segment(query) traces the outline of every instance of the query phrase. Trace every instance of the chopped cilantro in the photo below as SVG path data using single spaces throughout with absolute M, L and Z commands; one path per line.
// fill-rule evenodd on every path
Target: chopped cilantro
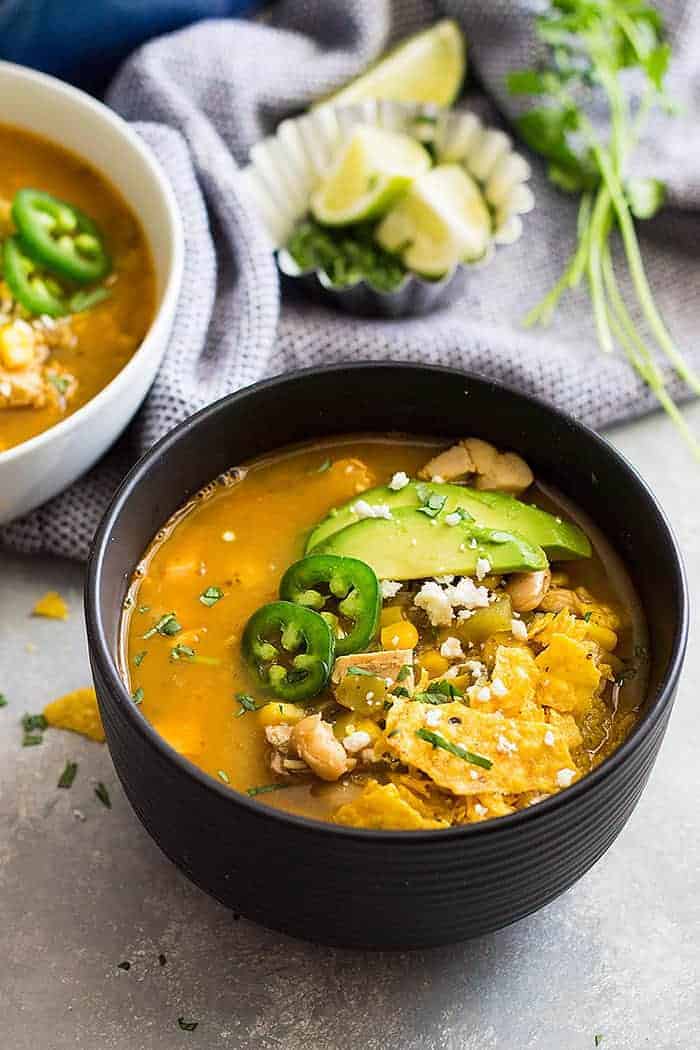
M 379 291 L 392 291 L 400 285 L 406 273 L 406 269 L 397 253 L 390 253 L 379 246 L 374 237 L 374 223 L 357 224 L 349 228 L 325 228 L 309 218 L 301 221 L 293 231 L 285 248 L 301 271 L 319 270 L 324 272 L 333 286 L 342 287 L 354 284 L 363 279 Z
M 132 698 L 133 702 L 137 705 L 141 704 L 144 698 L 144 692 L 143 688 L 139 686 L 132 694 Z
M 585 614 L 583 618 L 585 623 L 589 623 L 591 619 L 592 615 L 592 611 L 588 610 Z
M 447 500 L 447 497 L 436 492 L 430 492 L 427 497 L 423 502 L 423 506 L 419 507 L 418 510 L 430 518 L 435 518 L 443 509 Z
M 98 782 L 94 790 L 97 798 L 106 808 L 111 809 L 111 799 L 107 788 L 102 782 Z
M 76 776 L 78 768 L 78 762 L 67 761 L 64 769 L 58 781 L 57 786 L 59 788 L 69 789 L 72 785 Z
M 138 653 L 134 656 L 133 662 L 136 667 L 139 667 L 147 654 L 147 650 L 143 650 Z
M 208 607 L 215 605 L 218 601 L 224 597 L 224 592 L 219 587 L 213 586 L 209 586 L 199 597 L 199 601 L 204 605 Z
M 4 694 L 0 693 L 0 708 L 5 708 L 3 707 L 7 706 L 8 702 Z
M 22 746 L 25 747 L 40 745 L 43 741 L 43 737 L 41 734 L 33 733 L 24 733 L 22 740 Z
M 48 380 L 60 396 L 64 396 L 70 385 L 70 379 L 65 376 L 60 376 L 54 373 L 52 373 L 47 375 Z
M 329 470 L 332 464 L 332 460 L 329 458 L 327 458 L 320 464 L 321 465 L 308 473 L 313 474 L 322 474 Z
M 397 682 L 402 682 L 412 674 L 412 669 L 411 665 L 403 664 L 398 673 L 396 678 Z
M 390 691 L 393 696 L 398 697 L 403 697 L 408 698 L 410 695 L 409 690 L 402 686 L 396 686 Z
M 266 705 L 267 701 L 258 704 L 254 697 L 241 692 L 236 694 L 236 698 L 241 706 L 239 711 L 237 712 L 236 717 L 240 717 L 248 712 L 259 710 Z
M 269 784 L 247 788 L 247 793 L 250 797 L 254 797 L 258 795 L 285 789 L 293 785 L 289 783 L 273 783 Z
M 23 730 L 22 747 L 36 746 L 41 744 L 43 740 L 43 731 L 47 728 L 48 724 L 43 714 L 31 715 L 33 714 L 25 714 L 20 722 Z
M 426 691 L 430 694 L 439 694 L 449 698 L 451 700 L 462 699 L 462 694 L 451 682 L 446 679 L 442 679 L 429 683 Z
M 595 1036 L 594 1034 L 594 1043 L 595 1047 L 599 1047 L 602 1043 L 604 1038 L 604 1036 L 600 1034 L 596 1034 Z
M 172 636 L 178 634 L 182 629 L 174 612 L 164 614 L 143 636 L 143 639 L 147 639 L 157 634 L 164 636 Z
M 415 731 L 415 735 L 419 738 L 431 744 L 433 748 L 440 748 L 472 764 L 474 764 L 486 769 L 490 769 L 493 764 L 491 760 L 484 756 L 469 751 L 457 744 L 452 743 L 439 734 L 429 730 L 421 728 Z
M 354 665 L 347 668 L 346 675 L 349 676 L 364 676 L 373 678 L 377 677 L 373 672 L 369 671 L 364 668 Z
M 176 661 L 184 658 L 192 660 L 195 656 L 195 650 L 188 646 L 179 644 L 173 647 L 170 654 L 171 660 Z
M 198 1026 L 198 1021 L 187 1020 L 182 1016 L 178 1018 L 178 1025 L 181 1030 L 189 1032 L 194 1031 Z

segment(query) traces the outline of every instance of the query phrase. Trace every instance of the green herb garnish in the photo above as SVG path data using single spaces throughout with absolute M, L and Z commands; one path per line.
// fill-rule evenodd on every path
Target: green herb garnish
M 358 666 L 352 665 L 347 668 L 346 675 L 349 676 L 362 676 L 374 678 L 378 677 L 373 672 Z
M 409 664 L 404 664 L 400 668 L 396 678 L 396 682 L 401 682 L 410 677 L 413 672 L 413 668 Z
M 447 500 L 447 496 L 434 492 L 430 492 L 425 499 L 422 506 L 417 509 L 430 518 L 436 518 L 443 509 Z
M 133 659 L 133 662 L 136 667 L 139 667 L 147 654 L 147 650 L 143 650 L 136 654 Z
M 398 255 L 385 251 L 374 239 L 374 225 L 370 223 L 355 224 L 351 229 L 342 228 L 334 229 L 324 227 L 309 218 L 300 223 L 292 233 L 286 246 L 287 251 L 301 271 L 319 270 L 326 274 L 331 284 L 336 287 L 345 287 L 365 280 L 379 291 L 394 291 L 405 277 L 406 270 Z
M 25 714 L 21 720 L 21 724 L 23 732 L 22 745 L 24 747 L 36 746 L 41 744 L 43 740 L 43 731 L 47 728 L 48 724 L 43 714 L 31 715 L 33 714 Z
M 141 704 L 144 698 L 144 692 L 143 687 L 139 686 L 132 694 L 132 701 L 137 705 Z
M 137 611 L 141 614 L 145 614 L 145 613 L 149 612 L 151 607 L 148 605 L 142 605 L 140 606 L 139 606 Z
M 142 637 L 145 640 L 157 634 L 164 636 L 173 636 L 180 632 L 182 628 L 174 611 L 163 615 Z
M 194 1031 L 198 1026 L 198 1021 L 187 1020 L 182 1016 L 178 1018 L 178 1025 L 181 1030 L 189 1032 Z
M 111 809 L 111 799 L 108 790 L 103 782 L 98 782 L 94 790 L 95 794 L 98 799 L 106 808 Z
M 0 693 L 0 708 L 3 708 L 7 706 L 8 702 L 4 694 Z
M 236 717 L 240 717 L 248 712 L 253 712 L 259 710 L 267 704 L 267 701 L 258 704 L 255 698 L 248 694 L 242 693 L 237 693 L 236 698 L 241 706 L 240 710 L 237 712 Z
M 71 313 L 78 313 L 89 309 L 97 305 L 101 302 L 110 297 L 111 292 L 102 286 L 88 291 L 82 290 L 75 292 L 68 302 L 69 309 Z
M 595 1036 L 594 1034 L 594 1043 L 595 1047 L 599 1047 L 602 1043 L 604 1038 L 604 1036 L 600 1034 L 596 1034 Z
M 64 396 L 70 386 L 70 381 L 67 377 L 58 375 L 53 373 L 47 375 L 48 380 L 56 390 L 60 396 Z
M 188 646 L 179 644 L 171 648 L 170 659 L 176 661 L 183 659 L 187 659 L 192 660 L 195 656 L 195 650 Z
M 518 118 L 518 127 L 526 143 L 547 158 L 549 178 L 562 190 L 581 195 L 578 217 L 577 245 L 559 281 L 526 318 L 526 324 L 548 323 L 563 294 L 586 278 L 600 347 L 610 353 L 618 342 L 633 367 L 680 429 L 696 457 L 700 459 L 700 445 L 667 389 L 667 381 L 655 359 L 653 347 L 622 297 L 610 242 L 614 230 L 620 234 L 632 291 L 652 339 L 693 393 L 700 394 L 700 378 L 678 350 L 656 306 L 645 270 L 634 221 L 650 217 L 663 202 L 663 187 L 657 180 L 628 178 L 629 160 L 646 126 L 650 111 L 657 105 L 672 111 L 663 86 L 670 59 L 670 46 L 663 38 L 662 17 L 652 4 L 618 0 L 551 0 L 535 21 L 537 35 L 547 49 L 547 61 L 541 68 L 515 71 L 507 78 L 511 93 L 536 95 L 547 100 Z M 598 109 L 604 100 L 609 120 L 609 135 L 602 136 L 585 108 L 592 100 Z M 632 105 L 638 88 L 627 89 L 631 71 L 641 82 L 638 105 Z
M 247 793 L 251 798 L 261 794 L 264 794 L 288 788 L 292 786 L 292 784 L 286 783 L 274 783 L 248 788 Z
M 199 597 L 199 601 L 205 606 L 210 607 L 214 605 L 224 597 L 224 592 L 219 587 L 213 586 L 209 586 Z
M 308 472 L 311 474 L 322 474 L 328 471 L 332 465 L 332 461 L 330 458 L 326 458 L 320 465 L 319 467 Z
M 463 695 L 448 679 L 439 679 L 428 684 L 427 689 L 427 693 L 432 694 L 439 694 L 453 700 L 461 700 Z
M 396 697 L 402 697 L 409 698 L 410 696 L 409 690 L 402 686 L 396 686 L 390 690 L 391 694 Z
M 69 789 L 72 785 L 76 776 L 78 768 L 78 762 L 67 761 L 63 771 L 57 783 L 57 788 Z
M 589 623 L 591 619 L 592 615 L 592 611 L 588 611 L 584 614 L 583 619 L 585 623 Z
M 431 744 L 433 748 L 440 748 L 459 758 L 472 764 L 477 765 L 485 769 L 490 769 L 494 763 L 491 760 L 484 756 L 469 751 L 457 744 L 452 743 L 438 733 L 422 728 L 415 731 L 415 735 L 419 738 Z

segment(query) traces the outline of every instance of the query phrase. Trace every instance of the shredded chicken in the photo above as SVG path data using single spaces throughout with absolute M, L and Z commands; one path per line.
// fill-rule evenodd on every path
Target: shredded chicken
M 533 483 L 534 477 L 527 463 L 514 452 L 499 452 L 493 445 L 478 438 L 467 438 L 434 457 L 419 472 L 420 476 L 429 480 L 451 481 L 464 478 L 473 479 L 474 488 L 487 491 L 495 490 L 516 493 L 522 492 Z

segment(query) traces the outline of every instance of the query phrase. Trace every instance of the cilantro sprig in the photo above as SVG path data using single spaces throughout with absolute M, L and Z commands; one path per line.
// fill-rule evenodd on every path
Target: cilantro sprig
M 699 460 L 700 445 L 666 388 L 666 379 L 655 357 L 653 343 L 663 352 L 677 374 L 695 394 L 700 394 L 700 378 L 684 359 L 657 308 L 644 266 L 634 220 L 652 217 L 664 202 L 664 186 L 656 179 L 630 177 L 628 164 L 654 106 L 673 111 L 664 87 L 671 49 L 664 39 L 662 18 L 652 4 L 635 0 L 549 0 L 544 13 L 536 18 L 536 34 L 546 46 L 547 59 L 540 68 L 513 71 L 506 80 L 512 94 L 537 96 L 544 102 L 520 116 L 518 126 L 524 141 L 547 159 L 549 178 L 563 190 L 581 195 L 578 215 L 576 247 L 558 282 L 526 318 L 527 325 L 548 323 L 563 294 L 587 280 L 600 348 L 611 353 L 617 344 L 676 425 Z M 648 340 L 621 294 L 610 238 L 619 231 L 636 304 L 653 339 Z M 605 100 L 609 127 L 607 134 L 589 116 L 590 105 Z M 644 87 L 637 103 L 626 87 L 630 70 L 641 76 Z

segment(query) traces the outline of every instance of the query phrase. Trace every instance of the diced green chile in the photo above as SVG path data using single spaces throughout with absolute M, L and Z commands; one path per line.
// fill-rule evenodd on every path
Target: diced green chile
M 376 635 L 381 607 L 381 594 L 377 577 L 372 568 L 360 559 L 319 554 L 311 555 L 296 562 L 285 572 L 280 585 L 280 598 L 320 612 L 336 633 L 335 646 L 336 655 L 340 656 L 364 650 Z M 327 604 L 333 600 L 334 608 L 326 609 Z M 343 633 L 338 632 L 339 626 Z
M 265 605 L 256 611 L 247 623 L 242 640 L 243 655 L 255 672 L 261 685 L 280 699 L 291 702 L 300 702 L 311 699 L 323 689 L 329 678 L 334 658 L 334 638 L 331 629 L 321 615 L 311 609 L 286 601 L 279 601 Z
M 12 217 L 25 250 L 33 259 L 58 275 L 81 284 L 97 281 L 105 277 L 112 267 L 98 228 L 91 219 L 77 208 L 43 191 L 26 188 L 16 192 L 12 205 Z
M 24 252 L 17 237 L 12 236 L 5 241 L 3 251 L 3 271 L 5 280 L 15 299 L 32 314 L 38 316 L 47 315 L 53 317 L 63 316 L 69 312 L 70 308 L 64 291 L 53 277 L 42 270 L 37 263 Z

